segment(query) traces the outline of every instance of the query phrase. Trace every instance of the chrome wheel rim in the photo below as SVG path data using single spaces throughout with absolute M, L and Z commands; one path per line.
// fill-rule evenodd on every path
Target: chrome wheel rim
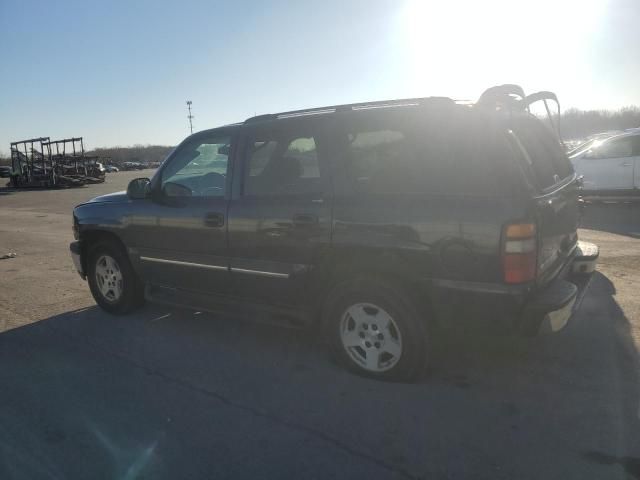
M 95 275 L 96 284 L 103 298 L 110 303 L 115 303 L 121 298 L 123 291 L 123 278 L 122 273 L 118 264 L 110 255 L 102 255 L 96 260 Z
M 398 326 L 392 317 L 383 309 L 371 303 L 357 303 L 348 307 L 341 317 L 340 328 L 340 337 L 344 348 L 352 360 L 362 368 L 371 372 L 384 372 L 394 367 L 400 359 L 402 354 L 402 337 Z

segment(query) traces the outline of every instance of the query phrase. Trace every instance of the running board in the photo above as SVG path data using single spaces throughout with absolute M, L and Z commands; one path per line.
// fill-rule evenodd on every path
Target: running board
M 150 302 L 168 306 L 245 318 L 249 318 L 260 322 L 293 328 L 299 328 L 309 326 L 314 318 L 307 312 L 298 309 L 260 304 L 234 298 L 203 294 L 168 287 L 148 285 L 145 288 L 145 299 Z

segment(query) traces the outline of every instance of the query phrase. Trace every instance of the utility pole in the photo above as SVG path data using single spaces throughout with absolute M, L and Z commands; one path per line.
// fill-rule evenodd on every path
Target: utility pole
M 188 107 L 188 115 L 187 117 L 189 121 L 190 131 L 192 135 L 193 132 L 192 119 L 195 117 L 192 115 L 191 108 L 192 102 L 191 100 L 187 100 L 186 103 Z

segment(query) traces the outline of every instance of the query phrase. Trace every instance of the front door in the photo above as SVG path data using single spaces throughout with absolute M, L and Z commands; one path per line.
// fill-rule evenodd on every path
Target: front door
M 144 208 L 137 208 L 128 220 L 129 241 L 136 249 L 144 279 L 151 284 L 204 293 L 226 294 L 229 282 L 226 233 L 227 192 L 229 183 L 227 176 L 232 137 L 229 132 L 222 131 L 218 133 L 198 135 L 182 144 L 167 161 L 158 174 L 159 178 L 154 178 L 152 199 L 145 200 Z
M 321 119 L 296 119 L 271 122 L 267 125 L 248 127 L 242 143 L 241 167 L 236 183 L 234 174 L 234 193 L 230 206 L 228 220 L 230 262 L 233 290 L 239 295 L 257 302 L 287 306 L 299 306 L 307 301 L 308 287 L 314 272 L 330 245 L 331 219 L 331 201 L 327 154 L 327 144 Z
M 576 171 L 584 177 L 584 189 L 588 191 L 597 190 L 632 190 L 634 183 L 634 137 L 626 136 L 608 140 L 589 151 L 577 161 Z

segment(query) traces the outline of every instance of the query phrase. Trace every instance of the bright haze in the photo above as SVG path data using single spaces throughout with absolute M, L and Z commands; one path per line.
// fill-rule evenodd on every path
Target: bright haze
M 189 133 L 185 100 L 193 100 L 195 131 L 245 119 L 255 114 L 340 103 L 431 95 L 474 100 L 489 85 L 518 82 L 528 91 L 544 89 L 557 92 L 564 107 L 613 109 L 640 103 L 640 0 L 588 0 L 344 1 L 170 1 L 66 1 L 0 0 L 0 152 L 8 153 L 10 141 L 39 136 L 61 137 L 84 136 L 88 147 L 140 144 L 174 145 Z

